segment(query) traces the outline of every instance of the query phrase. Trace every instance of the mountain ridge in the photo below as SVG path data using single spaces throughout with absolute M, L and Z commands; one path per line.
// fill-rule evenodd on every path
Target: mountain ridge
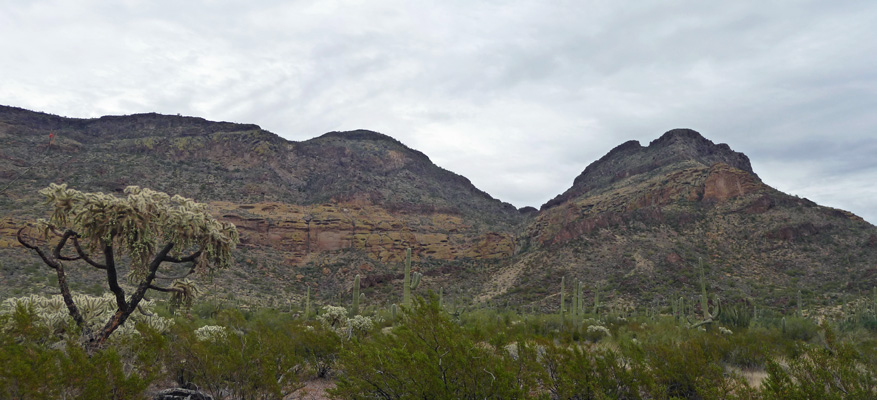
M 397 270 L 407 248 L 411 248 L 416 269 L 424 273 L 423 287 L 465 299 L 551 309 L 561 276 L 590 282 L 585 294 L 604 289 L 607 301 L 620 305 L 645 302 L 657 307 L 697 285 L 691 267 L 701 260 L 717 291 L 731 299 L 758 299 L 774 307 L 788 307 L 795 290 L 821 294 L 819 301 L 828 302 L 844 293 L 868 290 L 877 282 L 877 269 L 868 261 L 877 256 L 877 228 L 851 213 L 826 207 L 777 191 L 760 180 L 746 155 L 734 151 L 726 144 L 715 144 L 693 129 L 671 129 L 645 146 L 636 141 L 626 141 L 584 168 L 571 187 L 538 209 L 530 207 L 516 208 L 477 188 L 467 178 L 432 164 L 428 156 L 387 135 L 367 130 L 328 133 L 300 142 L 289 141 L 254 124 L 240 124 L 152 113 L 78 120 L 0 106 L 0 184 L 10 187 L 0 197 L 6 216 L 0 223 L 0 285 L 18 290 L 32 273 L 24 260 L 31 256 L 17 246 L 11 235 L 23 223 L 45 213 L 35 192 L 51 182 L 65 182 L 83 191 L 120 192 L 126 185 L 139 185 L 208 202 L 215 216 L 238 225 L 242 239 L 236 271 L 215 295 L 256 301 L 301 296 L 304 285 L 311 286 L 320 298 L 329 299 L 345 294 L 354 275 L 363 274 L 371 299 L 390 299 L 400 278 Z M 49 132 L 56 132 L 54 145 L 47 147 Z M 30 172 L 15 182 L 22 169 Z

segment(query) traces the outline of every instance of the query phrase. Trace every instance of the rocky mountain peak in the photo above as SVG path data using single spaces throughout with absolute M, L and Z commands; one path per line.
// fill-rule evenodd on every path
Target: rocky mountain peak
M 753 175 L 757 178 L 746 155 L 732 150 L 727 144 L 716 144 L 691 129 L 674 129 L 668 131 L 645 147 L 635 140 L 628 141 L 614 148 L 604 156 L 590 165 L 575 179 L 572 187 L 565 192 L 544 204 L 540 209 L 544 210 L 550 208 L 593 190 L 598 189 L 630 176 L 642 174 L 681 163 L 694 162 L 707 166 L 723 163 Z

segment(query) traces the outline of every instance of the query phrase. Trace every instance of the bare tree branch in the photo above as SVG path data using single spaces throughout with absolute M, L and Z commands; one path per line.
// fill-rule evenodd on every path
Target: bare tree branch
M 149 289 L 167 293 L 174 292 L 182 292 L 182 290 L 181 289 L 173 288 L 169 288 L 161 287 L 153 285 L 149 285 Z
M 111 241 L 109 241 L 104 243 L 104 250 L 106 270 L 108 285 L 115 296 L 118 309 L 124 312 L 128 311 L 128 306 L 125 300 L 125 291 L 118 285 L 117 273 L 114 260 L 114 255 Z
M 107 268 L 106 266 L 98 263 L 89 257 L 84 251 L 79 243 L 77 235 L 72 238 L 75 248 L 81 259 L 85 261 L 94 267 L 99 269 L 106 270 Z
M 55 247 L 53 253 L 53 257 L 58 260 L 72 261 L 80 259 L 82 257 L 67 257 L 61 255 L 61 250 L 65 247 L 69 238 L 77 236 L 75 232 L 71 230 L 67 230 L 61 237 L 58 243 Z
M 26 241 L 23 236 L 23 232 L 26 227 L 21 227 L 17 233 L 17 238 L 20 243 L 27 248 L 34 250 L 47 265 L 55 270 L 58 280 L 59 288 L 64 302 L 68 309 L 68 314 L 72 317 L 79 327 L 87 332 L 88 329 L 82 316 L 72 297 L 67 281 L 65 271 L 61 262 L 54 258 L 50 258 L 37 246 Z M 57 249 L 64 247 L 60 244 L 56 248 L 56 252 L 61 251 Z
M 23 232 L 26 226 L 19 229 L 17 233 L 17 238 L 18 242 L 27 248 L 34 250 L 44 262 L 48 266 L 56 270 L 60 267 L 60 263 L 57 262 L 57 260 L 49 258 L 43 251 L 40 247 L 32 243 L 26 242 L 23 236 Z
M 179 263 L 190 262 L 194 262 L 194 260 L 202 254 L 203 248 L 185 257 L 179 258 L 175 258 L 170 256 L 166 256 L 160 261 L 165 262 Z

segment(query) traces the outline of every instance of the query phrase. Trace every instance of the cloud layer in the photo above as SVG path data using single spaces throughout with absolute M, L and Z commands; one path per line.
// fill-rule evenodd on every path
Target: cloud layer
M 757 2 L 643 1 L 627 4 L 610 1 L 448 1 L 432 3 L 405 1 L 267 1 L 247 3 L 230 1 L 43 1 L 5 2 L 0 19 L 0 74 L 0 103 L 74 117 L 153 112 L 201 116 L 207 119 L 254 123 L 291 140 L 304 140 L 329 131 L 363 128 L 383 132 L 428 155 L 438 165 L 470 178 L 477 187 L 518 206 L 539 205 L 569 187 L 584 167 L 627 139 L 647 143 L 671 128 L 689 127 L 750 156 L 755 170 L 767 184 L 827 205 L 850 210 L 877 223 L 877 112 L 877 2 L 761 1 Z

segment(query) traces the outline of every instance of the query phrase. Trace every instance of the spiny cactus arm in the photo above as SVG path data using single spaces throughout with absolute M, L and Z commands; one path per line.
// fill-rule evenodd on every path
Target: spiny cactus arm
M 709 313 L 711 319 L 716 319 L 720 316 L 722 311 L 720 298 L 717 294 L 715 295 L 714 296 L 714 307 L 713 311 Z
M 141 305 L 138 305 L 137 308 L 138 312 L 142 315 L 150 317 L 155 316 L 155 314 L 149 312 L 143 309 Z
M 421 281 L 421 279 L 423 275 L 419 272 L 415 272 L 411 277 L 411 282 L 410 287 L 412 290 L 416 289 L 419 285 Z
M 704 311 L 705 318 L 697 322 L 693 322 L 686 316 L 690 328 L 697 328 L 701 326 L 710 324 L 716 321 L 721 314 L 722 309 L 720 305 L 720 299 L 718 295 L 714 295 L 714 306 L 711 313 L 708 307 L 708 301 L 704 301 L 702 305 L 708 308 Z

